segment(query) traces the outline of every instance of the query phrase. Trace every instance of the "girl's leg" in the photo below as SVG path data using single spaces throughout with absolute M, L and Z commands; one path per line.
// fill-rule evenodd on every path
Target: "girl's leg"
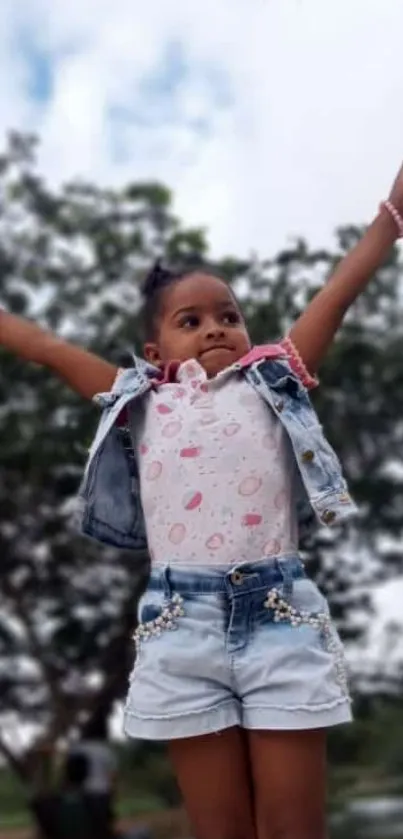
M 191 823 L 195 839 L 256 839 L 251 798 L 251 782 L 246 733 L 236 727 L 212 734 L 173 741 L 169 742 L 169 751 Z
M 255 805 L 255 815 L 258 839 L 326 839 L 326 729 L 303 731 L 249 731 L 248 736 Z

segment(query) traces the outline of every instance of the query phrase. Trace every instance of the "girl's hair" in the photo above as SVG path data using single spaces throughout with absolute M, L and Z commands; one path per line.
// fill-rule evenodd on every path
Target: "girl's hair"
M 156 326 L 161 310 L 162 297 L 165 289 L 180 279 L 184 276 L 183 270 L 174 270 L 163 265 L 161 260 L 157 260 L 146 276 L 141 289 L 142 297 L 143 301 L 141 309 L 141 321 L 144 340 L 153 339 L 156 333 Z
M 161 306 L 164 293 L 166 288 L 198 271 L 210 274 L 226 282 L 224 278 L 216 268 L 197 258 L 189 258 L 178 265 L 167 267 L 159 258 L 145 277 L 141 290 L 143 302 L 141 307 L 140 318 L 144 340 L 154 339 L 156 334 L 158 320 L 161 313 Z

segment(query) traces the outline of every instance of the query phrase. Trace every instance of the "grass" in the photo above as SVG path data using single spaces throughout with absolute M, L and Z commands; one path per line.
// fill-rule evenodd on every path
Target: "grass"
M 8 769 L 0 769 L 0 829 L 9 828 L 19 828 L 26 827 L 29 823 L 29 818 L 26 806 L 26 797 L 23 789 L 16 780 L 14 775 Z

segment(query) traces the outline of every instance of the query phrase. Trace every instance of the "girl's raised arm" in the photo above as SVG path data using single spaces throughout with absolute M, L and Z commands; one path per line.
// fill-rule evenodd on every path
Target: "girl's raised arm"
M 95 355 L 73 345 L 42 329 L 34 323 L 4 311 L 0 309 L 0 345 L 21 358 L 48 368 L 64 381 L 75 391 L 86 398 L 91 399 L 96 393 L 110 390 L 118 372 L 118 368 Z
M 315 375 L 349 307 L 366 287 L 373 275 L 384 262 L 394 242 L 403 232 L 403 166 L 396 179 L 390 194 L 389 202 L 382 206 L 378 215 L 354 249 L 339 263 L 333 275 L 324 287 L 314 298 L 290 330 L 289 336 L 299 353 L 309 373 Z M 393 216 L 393 207 L 398 215 Z

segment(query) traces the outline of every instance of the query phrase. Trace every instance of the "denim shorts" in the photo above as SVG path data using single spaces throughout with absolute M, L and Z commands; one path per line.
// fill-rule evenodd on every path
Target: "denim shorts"
M 139 603 L 138 617 L 139 623 L 135 634 L 136 658 L 125 708 L 124 727 L 128 737 L 156 740 L 168 740 L 216 732 L 232 726 L 264 730 L 293 730 L 326 727 L 351 721 L 351 714 L 343 647 L 330 617 L 327 602 L 317 587 L 306 575 L 303 564 L 298 555 L 266 560 L 223 569 L 178 569 L 169 565 L 152 570 L 147 588 Z

